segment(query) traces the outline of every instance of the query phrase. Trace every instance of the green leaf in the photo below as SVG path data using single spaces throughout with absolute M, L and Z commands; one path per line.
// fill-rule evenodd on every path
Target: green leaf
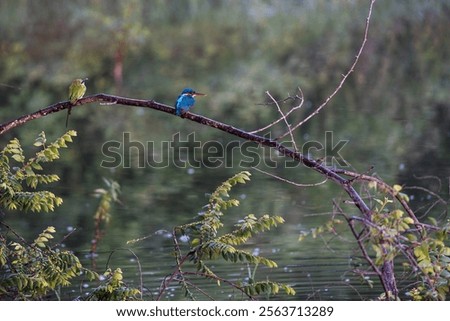
M 432 224 L 436 226 L 438 225 L 437 221 L 434 217 L 428 216 L 427 218 L 431 223 Z
M 194 238 L 191 242 L 191 246 L 194 247 L 200 244 L 200 239 L 198 238 Z
M 410 199 L 408 195 L 404 193 L 398 193 L 398 195 L 402 201 L 403 199 L 404 201 L 409 203 Z
M 404 222 L 408 224 L 413 224 L 414 222 L 414 221 L 411 217 L 407 217 L 403 219 Z
M 36 244 L 38 247 L 45 248 L 45 243 L 41 242 L 37 242 Z
M 42 166 L 38 163 L 32 162 L 31 165 L 34 169 L 39 170 L 43 170 Z
M 404 212 L 400 210 L 399 211 L 398 209 L 393 211 L 392 210 L 391 215 L 394 217 L 392 218 L 399 219 L 403 216 Z
M 10 157 L 13 158 L 15 161 L 23 163 L 25 161 L 25 157 L 23 155 L 19 154 L 15 154 Z

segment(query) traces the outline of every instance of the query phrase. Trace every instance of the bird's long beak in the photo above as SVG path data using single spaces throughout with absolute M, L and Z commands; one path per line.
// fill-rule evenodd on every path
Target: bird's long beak
M 206 94 L 196 92 L 193 96 L 206 96 Z

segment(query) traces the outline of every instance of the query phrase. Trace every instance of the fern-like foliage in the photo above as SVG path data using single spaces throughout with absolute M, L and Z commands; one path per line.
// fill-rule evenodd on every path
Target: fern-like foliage
M 278 283 L 269 281 L 265 281 L 261 282 L 257 282 L 249 285 L 244 286 L 243 289 L 244 293 L 250 296 L 258 295 L 266 293 L 275 295 L 275 294 L 279 293 L 280 289 L 284 290 L 288 295 L 295 295 L 295 290 L 294 290 L 289 286 L 285 284 Z
M 123 278 L 123 274 L 122 269 L 118 268 L 113 271 L 111 269 L 107 269 L 103 275 L 105 282 L 101 285 L 92 291 L 90 295 L 85 300 L 92 301 L 130 301 L 139 300 L 139 296 L 141 292 L 138 289 L 129 287 L 124 283 Z
M 72 142 L 72 137 L 77 135 L 75 131 L 71 130 L 48 145 L 44 131 L 40 133 L 35 141 L 34 146 L 39 148 L 34 157 L 27 159 L 24 154 L 20 141 L 16 138 L 12 139 L 0 153 L 0 206 L 12 210 L 18 210 L 38 212 L 44 211 L 46 212 L 53 211 L 55 207 L 61 205 L 63 200 L 50 191 L 34 191 L 39 184 L 48 184 L 59 180 L 58 176 L 54 174 L 40 174 L 39 172 L 43 170 L 42 164 L 54 161 L 60 157 L 60 148 L 67 148 L 67 143 Z M 11 162 L 17 163 L 12 167 Z
M 93 218 L 97 221 L 102 221 L 106 223 L 109 223 L 111 216 L 110 212 L 112 203 L 116 202 L 119 203 L 120 185 L 116 181 L 110 180 L 104 178 L 105 185 L 109 188 L 107 189 L 99 188 L 94 191 L 94 196 L 100 198 L 100 201 L 95 214 Z
M 28 242 L 6 224 L 0 221 L 0 225 L 10 233 L 0 233 L 0 300 L 41 300 L 52 292 L 59 298 L 61 288 L 69 286 L 76 277 L 91 280 L 100 280 L 99 274 L 91 270 L 84 268 L 77 257 L 70 251 L 50 245 L 56 231 L 54 227 L 50 226 L 37 236 L 33 242 Z M 60 148 L 67 148 L 67 143 L 72 142 L 72 137 L 76 136 L 76 132 L 71 130 L 48 145 L 45 133 L 41 131 L 33 145 L 39 149 L 32 158 L 27 159 L 19 140 L 13 138 L 0 152 L 0 208 L 6 208 L 12 210 L 30 210 L 34 212 L 53 211 L 55 207 L 62 204 L 62 199 L 48 191 L 35 191 L 38 185 L 51 183 L 59 180 L 59 176 L 52 174 L 41 174 L 44 163 L 48 163 L 58 159 L 60 155 Z M 95 300 L 128 300 L 135 299 L 140 290 L 125 286 L 122 280 L 122 273 L 120 269 L 113 271 L 109 270 L 103 275 L 105 282 L 92 292 L 88 299 Z M 100 203 L 95 215 L 96 221 L 108 221 L 111 203 L 117 201 L 120 190 L 119 184 L 113 181 L 105 180 L 109 190 L 99 189 L 94 192 L 100 197 Z M 12 240 L 9 235 L 13 235 L 17 238 Z
M 206 211 L 200 215 L 200 220 L 177 227 L 176 230 L 181 231 L 182 234 L 187 234 L 191 240 L 191 249 L 187 256 L 195 265 L 198 272 L 207 277 L 213 278 L 219 282 L 220 279 L 207 264 L 206 261 L 211 260 L 223 259 L 232 263 L 241 262 L 257 266 L 261 264 L 271 268 L 277 267 L 276 261 L 261 256 L 255 255 L 247 251 L 237 248 L 238 245 L 244 244 L 254 235 L 271 229 L 279 224 L 284 223 L 284 219 L 279 216 L 264 215 L 260 217 L 250 214 L 246 216 L 234 226 L 234 230 L 230 233 L 219 235 L 220 230 L 223 226 L 222 217 L 224 215 L 223 211 L 231 207 L 239 205 L 239 201 L 235 199 L 230 198 L 229 193 L 233 186 L 239 183 L 243 184 L 250 180 L 250 172 L 244 171 L 235 175 L 221 184 L 211 195 L 208 203 L 205 207 Z M 253 282 L 253 278 L 250 278 L 251 281 L 239 287 L 242 292 L 250 296 L 256 294 L 277 294 L 280 288 L 290 295 L 295 294 L 295 291 L 288 285 L 275 283 L 270 281 Z M 180 257 L 177 262 L 181 261 Z
M 65 287 L 70 285 L 73 278 L 83 275 L 90 280 L 98 279 L 98 275 L 94 272 L 83 267 L 78 258 L 72 252 L 64 250 L 57 250 L 49 246 L 49 243 L 56 231 L 53 226 L 48 227 L 30 244 L 25 243 L 23 238 L 16 242 L 12 242 L 6 243 L 6 240 L 0 235 L 1 240 L 0 245 L 0 299 L 9 299 L 32 300 L 40 299 L 50 291 L 55 290 L 60 287 Z
M 111 217 L 111 208 L 113 203 L 120 203 L 119 197 L 120 191 L 120 185 L 116 181 L 110 180 L 103 178 L 104 182 L 109 189 L 99 188 L 94 191 L 94 196 L 100 198 L 100 202 L 94 215 L 94 236 L 93 240 L 91 244 L 91 252 L 96 253 L 98 244 L 105 234 L 105 228 L 103 225 L 109 224 Z M 93 266 L 95 266 L 95 256 L 92 257 L 93 261 Z

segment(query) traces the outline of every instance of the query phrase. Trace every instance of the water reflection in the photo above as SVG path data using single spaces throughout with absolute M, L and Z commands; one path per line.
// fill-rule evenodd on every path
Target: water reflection
M 264 248 L 253 247 L 253 251 L 274 260 L 278 263 L 278 268 L 271 269 L 263 267 L 258 267 L 257 276 L 259 280 L 263 280 L 267 277 L 271 280 L 291 285 L 297 292 L 295 296 L 289 296 L 283 293 L 271 297 L 261 296 L 261 300 L 271 299 L 278 300 L 348 300 L 375 299 L 382 290 L 376 283 L 374 290 L 350 272 L 352 257 L 339 255 L 331 256 L 329 252 L 317 253 L 312 257 L 310 247 L 303 247 L 296 251 L 285 252 L 280 248 L 286 244 L 275 244 L 276 248 L 272 248 L 273 244 L 265 243 L 269 240 L 260 240 L 264 243 Z M 144 299 L 154 300 L 157 296 L 161 283 L 175 268 L 173 259 L 169 254 L 173 249 L 169 243 L 162 247 L 143 247 L 133 249 L 137 256 L 143 272 L 140 272 L 135 258 L 125 251 L 116 252 L 109 262 L 110 268 L 121 267 L 124 273 L 128 285 L 140 288 L 140 278 L 142 277 L 144 292 Z M 247 299 L 240 292 L 223 283 L 219 287 L 214 280 L 210 280 L 199 277 L 191 276 L 188 280 L 203 291 L 202 292 L 191 289 L 197 300 L 209 300 L 211 297 L 218 300 L 234 300 Z M 219 276 L 232 282 L 247 281 L 254 267 L 242 263 L 236 264 L 225 262 L 219 260 L 210 265 L 214 272 Z M 166 300 L 185 300 L 184 292 L 177 283 L 173 282 L 168 288 L 163 297 Z M 97 265 L 99 268 L 106 267 L 105 257 L 109 255 L 108 251 L 99 254 Z M 87 295 L 89 289 L 88 284 L 84 282 L 81 294 Z M 74 288 L 72 294 L 64 299 L 72 299 L 81 293 Z M 193 271 L 196 269 L 191 265 L 185 265 L 184 271 Z M 85 264 L 89 265 L 89 260 L 85 260 Z M 252 251 L 252 246 L 246 250 Z M 341 249 L 343 254 L 347 249 Z M 207 297 L 203 292 L 208 293 Z
M 350 300 L 375 299 L 382 292 L 377 279 L 365 280 L 351 272 L 355 267 L 361 270 L 367 269 L 358 258 L 359 253 L 344 226 L 339 232 L 339 237 L 330 236 L 298 242 L 300 231 L 322 224 L 332 216 L 332 200 L 346 197 L 338 186 L 329 182 L 312 188 L 300 188 L 284 183 L 252 170 L 252 179 L 248 184 L 236 186 L 231 192 L 231 196 L 240 200 L 241 206 L 226 211 L 224 222 L 228 232 L 236 222 L 252 212 L 256 215 L 271 214 L 283 216 L 286 223 L 271 231 L 252 240 L 245 249 L 275 260 L 279 267 L 274 269 L 258 267 L 258 281 L 267 279 L 291 285 L 298 293 L 294 296 L 288 296 L 282 293 L 276 296 L 262 299 L 293 300 Z M 141 278 L 144 290 L 144 299 L 154 300 L 164 278 L 174 270 L 173 251 L 170 231 L 175 226 L 184 224 L 193 220 L 207 202 L 208 196 L 220 183 L 242 169 L 237 167 L 224 169 L 193 168 L 141 169 L 126 169 L 103 172 L 106 176 L 118 181 L 122 188 L 121 203 L 114 206 L 111 223 L 107 226 L 95 257 L 98 272 L 102 273 L 107 265 L 112 268 L 120 267 L 124 273 L 126 284 L 140 288 Z M 62 246 L 74 250 L 87 267 L 91 266 L 90 248 L 94 232 L 93 217 L 99 200 L 91 197 L 92 191 L 101 186 L 102 180 L 97 173 L 97 178 L 68 188 L 63 176 L 62 183 L 52 187 L 52 191 L 64 197 L 64 204 L 53 213 L 38 217 L 32 214 L 8 216 L 8 222 L 30 241 L 48 225 L 56 226 L 60 240 L 67 234 L 71 233 Z M 211 297 L 195 291 L 197 299 L 246 299 L 241 294 L 223 283 L 219 288 L 214 281 L 194 277 L 193 282 Z M 244 264 L 235 264 L 219 261 L 214 263 L 214 272 L 230 281 L 247 280 L 250 268 Z M 309 170 L 299 168 L 295 169 L 274 169 L 273 173 L 293 181 L 305 184 L 319 182 L 324 178 Z M 82 283 L 74 285 L 63 299 L 74 299 L 86 294 L 95 284 Z M 163 298 L 172 301 L 186 299 L 175 281 Z M 388 182 L 397 181 L 395 172 L 400 169 L 381 165 L 377 167 Z M 420 191 L 410 191 L 411 202 L 433 202 Z M 144 237 L 144 240 L 131 246 L 126 241 Z M 400 162 L 404 174 L 412 166 Z M 444 172 L 449 166 L 445 164 L 435 169 Z M 128 247 L 135 253 L 136 257 L 126 250 L 120 250 Z M 374 289 L 369 288 L 368 281 L 373 281 Z M 347 207 L 350 212 L 355 210 L 351 207 Z M 442 211 L 436 207 L 432 211 Z

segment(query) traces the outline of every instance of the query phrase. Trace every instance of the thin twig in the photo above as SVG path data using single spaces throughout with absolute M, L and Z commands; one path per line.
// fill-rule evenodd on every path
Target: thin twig
M 360 234 L 355 231 L 354 221 L 353 217 L 348 217 L 340 208 L 338 204 L 334 202 L 335 207 L 337 208 L 346 221 L 353 235 L 356 240 L 364 259 L 368 262 L 372 269 L 377 275 L 387 296 L 389 293 L 388 285 L 386 283 L 385 278 L 383 273 L 373 261 L 369 255 L 365 247 L 361 238 Z
M 29 243 L 21 236 L 11 227 L 7 224 L 1 221 L 0 220 L 0 225 L 2 225 L 15 235 L 22 243 L 27 245 L 37 250 L 41 251 L 41 249 L 37 247 L 32 244 Z
M 183 272 L 186 274 L 201 276 L 207 278 L 214 279 L 212 280 L 219 281 L 225 283 L 238 290 L 247 296 L 248 298 L 253 300 L 253 297 L 245 292 L 243 288 L 235 283 L 223 278 L 219 277 L 216 275 L 212 275 L 200 272 Z
M 365 47 L 368 37 L 370 21 L 372 13 L 373 6 L 376 0 L 371 0 L 366 21 L 364 33 L 363 40 L 359 49 L 358 53 L 357 53 L 353 62 L 348 71 L 343 75 L 341 80 L 337 87 L 334 90 L 319 107 L 316 108 L 313 113 L 312 113 L 307 117 L 292 127 L 292 131 L 294 131 L 320 112 L 334 97 L 341 89 L 349 76 L 354 70 Z M 288 135 L 289 135 L 289 131 L 283 134 L 277 138 L 277 140 L 281 139 Z
M 277 103 L 285 103 L 290 100 L 297 100 L 297 99 L 301 100 L 303 99 L 302 97 L 297 95 L 293 96 L 291 96 L 288 92 L 288 96 L 285 98 L 280 100 L 276 100 L 271 102 L 261 103 L 255 104 L 257 105 L 261 105 L 265 106 L 270 105 Z
M 449 203 L 441 197 L 439 195 L 428 189 L 420 186 L 406 186 L 402 188 L 404 189 L 415 190 L 420 190 L 425 192 L 437 198 L 439 202 L 444 203 L 442 204 L 446 205 Z
M 420 180 L 431 179 L 437 181 L 439 186 L 438 189 L 438 191 L 440 191 L 442 187 L 442 183 L 440 178 L 436 176 L 432 175 L 417 176 L 416 174 L 413 174 L 413 177 L 416 179 Z
M 337 210 L 340 215 L 344 217 L 353 235 L 356 240 L 365 260 L 368 262 L 372 269 L 377 275 L 387 296 L 389 291 L 385 279 L 384 275 L 382 272 L 373 261 L 370 257 L 363 243 L 364 241 L 364 237 L 362 232 L 366 229 L 366 224 L 371 223 L 370 221 L 363 218 L 357 217 L 349 217 L 335 201 L 333 201 L 334 206 Z M 354 224 L 355 219 L 364 220 L 363 229 L 361 233 L 357 233 Z
M 177 265 L 175 269 L 172 273 L 168 275 L 168 279 L 166 282 L 167 277 L 164 279 L 160 287 L 160 290 L 156 299 L 156 301 L 159 301 L 166 290 L 169 284 L 176 278 L 177 274 L 179 274 L 180 270 L 180 266 L 188 259 L 191 253 L 192 252 L 189 252 L 177 262 Z M 184 272 L 182 273 L 186 273 L 188 272 Z
M 184 277 L 183 272 L 181 268 L 182 263 L 180 263 L 180 259 L 182 258 L 182 253 L 177 238 L 176 229 L 177 231 L 178 227 L 174 227 L 172 233 L 172 238 L 174 246 L 176 266 L 178 270 L 178 275 L 180 276 L 180 280 L 179 281 L 185 286 L 186 290 L 191 298 L 191 299 L 195 299 L 194 298 L 191 293 L 187 286 L 187 282 Z M 188 252 L 191 253 L 193 252 Z
M 144 288 L 143 284 L 143 280 L 142 267 L 140 263 L 139 257 L 136 255 L 134 251 L 129 248 L 117 248 L 110 252 L 106 264 L 106 268 L 110 267 L 109 266 L 109 263 L 114 253 L 119 250 L 124 250 L 129 252 L 133 255 L 136 260 L 138 268 L 139 274 L 140 284 L 139 289 L 140 287 L 140 296 L 142 301 L 143 295 L 143 288 Z
M 357 173 L 350 171 L 342 169 L 335 169 L 336 172 L 350 177 L 355 178 L 353 180 L 349 180 L 350 184 L 351 182 L 360 180 L 367 181 L 375 182 L 379 186 L 380 186 L 399 201 L 403 207 L 410 217 L 414 220 L 414 224 L 420 229 L 423 225 L 417 218 L 415 214 L 409 206 L 407 202 L 402 198 L 400 194 L 396 192 L 392 187 L 380 179 L 376 177 L 364 174 Z
M 305 184 L 296 183 L 292 181 L 286 179 L 270 173 L 255 167 L 252 167 L 252 169 L 253 169 L 260 172 L 264 174 L 272 177 L 276 179 L 287 183 L 293 185 L 297 187 L 313 187 L 321 185 L 327 182 L 329 178 L 325 178 L 322 182 L 317 183 Z
M 188 284 L 196 290 L 204 295 L 211 300 L 214 301 L 215 299 L 205 291 L 203 290 L 192 282 L 185 278 L 184 275 L 181 275 L 182 279 L 181 279 L 177 281 L 182 282 Z M 195 299 L 192 295 L 191 298 L 192 300 L 196 300 Z
M 52 247 L 52 249 L 53 249 L 59 246 L 74 233 L 78 230 L 75 227 L 74 229 L 64 236 L 59 242 L 54 244 Z
M 302 90 L 299 86 L 298 89 L 300 93 L 300 96 L 297 95 L 294 97 L 300 99 L 300 104 L 294 107 L 285 114 L 285 117 L 287 117 L 292 113 L 303 106 L 304 100 L 304 95 Z M 252 131 L 251 131 L 248 133 L 254 134 L 258 133 L 262 131 L 266 130 L 280 122 L 282 119 L 283 121 L 283 117 L 281 117 L 267 125 L 266 126 L 256 130 Z M 282 102 L 287 101 L 285 100 L 291 99 L 290 95 L 289 97 L 282 100 Z
M 287 128 L 288 128 L 292 143 L 295 151 L 297 152 L 298 150 L 291 128 L 291 126 L 286 118 L 286 116 L 281 109 L 279 104 L 270 93 L 269 91 L 266 91 L 266 94 L 270 97 L 277 107 L 278 111 L 280 114 L 285 123 Z

